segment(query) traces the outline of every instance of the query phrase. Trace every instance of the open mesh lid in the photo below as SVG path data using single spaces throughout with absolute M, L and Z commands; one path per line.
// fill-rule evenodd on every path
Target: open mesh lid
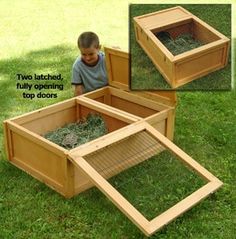
M 139 121 L 102 137 L 78 148 L 69 154 L 69 158 L 73 163 L 77 167 L 82 171 L 99 190 L 103 193 L 137 226 L 147 235 L 149 236 L 201 201 L 220 187 L 223 183 L 179 148 L 167 138 L 147 123 L 144 121 Z M 185 198 L 164 212 L 150 220 L 149 220 L 138 210 L 114 187 L 106 180 L 115 175 L 148 159 L 154 155 L 158 154 L 167 149 L 181 161 L 207 181 L 207 183 L 196 191 Z

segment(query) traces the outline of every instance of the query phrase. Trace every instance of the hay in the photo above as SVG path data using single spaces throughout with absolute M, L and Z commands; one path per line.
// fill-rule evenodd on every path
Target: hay
M 203 45 L 205 44 L 193 38 L 191 34 L 181 34 L 174 39 L 172 38 L 168 32 L 162 32 L 164 31 L 155 34 L 155 35 L 165 46 L 173 55 L 177 55 L 190 50 L 198 47 Z
M 85 118 L 76 123 L 71 123 L 64 126 L 48 133 L 44 135 L 45 138 L 67 149 L 71 149 L 97 138 L 101 136 L 106 134 L 108 130 L 105 124 L 105 122 L 101 116 L 97 114 L 88 114 L 87 118 Z

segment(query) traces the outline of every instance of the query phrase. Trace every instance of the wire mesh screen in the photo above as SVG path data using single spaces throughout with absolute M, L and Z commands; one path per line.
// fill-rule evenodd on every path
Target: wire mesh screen
M 145 130 L 139 132 L 112 144 L 106 147 L 89 154 L 84 157 L 87 162 L 98 172 L 104 177 L 107 178 L 117 174 L 122 171 L 140 163 L 159 153 L 165 149 L 152 135 Z

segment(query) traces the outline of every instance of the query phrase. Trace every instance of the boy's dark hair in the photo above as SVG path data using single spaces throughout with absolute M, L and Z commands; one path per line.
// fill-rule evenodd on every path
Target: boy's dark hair
M 97 35 L 93 32 L 83 32 L 79 37 L 77 43 L 79 48 L 88 48 L 92 46 L 92 45 L 97 48 L 98 46 L 99 48 L 99 39 Z

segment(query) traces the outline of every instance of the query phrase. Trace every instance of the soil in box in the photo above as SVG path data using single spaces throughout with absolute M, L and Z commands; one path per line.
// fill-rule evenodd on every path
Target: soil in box
M 67 124 L 64 126 L 48 133 L 44 135 L 45 138 L 67 149 L 71 149 L 97 138 L 106 134 L 108 130 L 107 129 L 105 122 L 101 116 L 97 114 L 88 114 L 87 118 L 80 119 L 78 122 L 74 123 Z

